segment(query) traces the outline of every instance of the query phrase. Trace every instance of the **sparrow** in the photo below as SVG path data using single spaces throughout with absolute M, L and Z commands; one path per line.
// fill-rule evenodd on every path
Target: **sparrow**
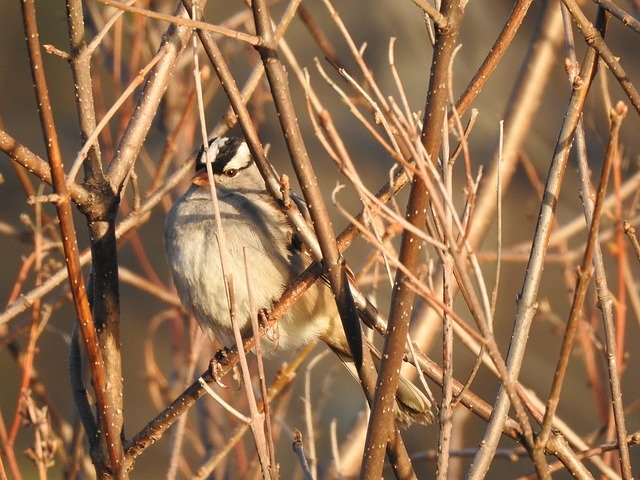
M 312 261 L 278 204 L 266 190 L 265 183 L 244 139 L 221 137 L 210 140 L 207 149 L 201 148 L 196 156 L 195 174 L 187 191 L 175 201 L 167 216 L 165 230 L 165 251 L 172 276 L 182 304 L 193 314 L 200 326 L 214 338 L 227 345 L 234 340 L 221 257 L 224 256 L 227 273 L 233 283 L 233 298 L 236 318 L 243 333 L 251 332 L 248 285 L 245 279 L 245 268 L 249 269 L 251 293 L 255 307 L 270 307 Z M 318 280 L 278 321 L 274 331 L 263 336 L 262 342 L 268 350 L 291 350 L 320 339 L 336 353 L 351 373 L 355 375 L 355 368 L 333 296 L 329 286 Z M 401 376 L 396 397 L 396 420 L 402 427 L 414 423 L 428 424 L 433 422 L 431 403 L 418 387 Z M 213 200 L 206 167 L 207 158 L 213 158 L 211 164 L 226 250 L 221 250 L 213 210 Z M 379 360 L 379 354 L 371 344 L 366 345 Z M 299 198 L 296 203 L 305 211 L 305 205 Z

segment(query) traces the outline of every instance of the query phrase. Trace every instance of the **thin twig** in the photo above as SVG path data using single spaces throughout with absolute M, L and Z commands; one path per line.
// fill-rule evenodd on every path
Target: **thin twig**
M 637 90 L 620 64 L 619 60 L 611 51 L 605 42 L 603 36 L 598 30 L 587 18 L 580 8 L 576 0 L 562 0 L 567 7 L 577 25 L 584 37 L 586 42 L 591 48 L 595 49 L 607 65 L 627 95 L 631 103 L 638 113 L 640 113 L 640 95 Z
M 243 257 L 245 269 L 245 280 L 247 288 L 252 330 L 255 341 L 255 351 L 258 369 L 258 380 L 262 398 L 261 404 L 264 423 L 264 434 L 269 461 L 268 467 L 270 478 L 278 479 L 278 468 L 275 455 L 275 450 L 273 434 L 273 428 L 271 420 L 271 411 L 264 367 L 262 344 L 260 334 L 259 318 L 261 314 L 257 309 L 255 302 L 251 279 L 249 264 L 247 260 L 246 250 L 243 246 Z
M 308 456 L 310 465 L 309 467 L 313 479 L 317 478 L 317 472 L 318 460 L 316 454 L 314 426 L 315 420 L 313 413 L 313 398 L 311 394 L 311 374 L 316 365 L 329 353 L 329 349 L 325 351 L 317 355 L 310 361 L 305 370 L 304 389 L 305 394 L 304 398 L 305 414 L 305 419 L 307 430 L 306 435 L 309 440 L 309 454 Z
M 309 467 L 304 451 L 302 439 L 302 435 L 300 431 L 294 428 L 293 435 L 293 442 L 292 447 L 299 464 L 302 470 L 304 478 L 307 480 L 313 480 L 314 477 Z
M 221 26 L 214 25 L 206 22 L 180 17 L 176 15 L 172 16 L 146 9 L 129 5 L 115 0 L 98 0 L 99 2 L 117 9 L 142 15 L 167 22 L 171 24 L 189 28 L 195 30 L 201 30 L 214 33 L 245 42 L 255 47 L 260 46 L 260 40 L 257 36 L 237 31 Z M 204 3 L 198 6 L 202 8 Z
M 618 6 L 612 1 L 608 0 L 594 0 L 594 2 L 604 8 L 621 21 L 625 25 L 629 27 L 638 33 L 640 33 L 640 23 L 637 19 L 627 12 Z
M 451 317 L 444 311 L 442 322 L 442 343 L 443 347 L 442 358 L 443 377 L 442 398 L 439 415 L 438 449 L 441 453 L 437 462 L 436 479 L 441 480 L 449 479 L 449 453 L 451 446 L 451 437 L 453 425 L 453 390 L 452 386 L 453 374 L 453 330 Z M 448 308 L 452 308 L 453 304 L 452 286 L 454 282 L 454 270 L 453 259 L 449 253 L 445 252 L 442 256 L 442 301 Z M 453 165 L 448 161 L 449 155 L 446 114 L 443 123 L 443 148 L 441 165 L 443 181 L 446 190 L 442 196 L 453 196 Z M 453 212 L 448 210 L 443 220 L 449 230 L 453 230 Z
M 492 318 L 494 317 L 496 309 L 496 305 L 500 283 L 502 250 L 502 222 L 503 218 L 502 213 L 502 197 L 501 193 L 502 189 L 502 173 L 504 137 L 504 122 L 503 119 L 500 123 L 500 132 L 498 153 L 497 176 L 497 181 L 496 200 L 497 208 L 496 212 L 497 220 L 497 229 L 496 248 L 497 254 L 495 282 L 491 297 L 491 308 Z
M 625 220 L 623 224 L 623 228 L 625 233 L 628 237 L 631 243 L 637 258 L 640 262 L 640 243 L 637 238 L 636 234 L 636 230 L 629 222 Z

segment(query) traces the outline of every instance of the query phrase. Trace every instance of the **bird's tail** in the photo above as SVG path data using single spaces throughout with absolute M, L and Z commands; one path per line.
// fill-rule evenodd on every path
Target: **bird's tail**
M 397 423 L 401 426 L 406 428 L 413 423 L 417 423 L 425 425 L 433 423 L 434 419 L 434 415 L 431 401 L 426 396 L 418 387 L 401 374 L 399 381 L 396 397 L 395 413 Z M 331 343 L 325 341 L 328 345 L 340 359 L 352 376 L 358 380 L 358 376 L 354 361 L 350 354 L 342 346 Z M 374 345 L 367 341 L 366 346 L 371 352 L 377 368 L 379 368 L 381 355 Z

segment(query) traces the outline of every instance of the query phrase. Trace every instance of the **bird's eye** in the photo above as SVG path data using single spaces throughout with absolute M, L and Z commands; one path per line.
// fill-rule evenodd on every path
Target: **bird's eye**
M 236 169 L 230 169 L 224 172 L 227 177 L 231 178 L 236 176 L 238 172 L 238 170 Z

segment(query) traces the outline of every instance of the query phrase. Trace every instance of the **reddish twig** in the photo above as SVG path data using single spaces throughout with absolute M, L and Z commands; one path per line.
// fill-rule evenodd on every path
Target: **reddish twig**
M 15 480 L 22 480 L 22 476 L 20 470 L 17 460 L 15 456 L 15 451 L 12 444 L 8 440 L 5 422 L 2 414 L 0 411 L 0 447 L 7 461 L 10 472 Z M 1 469 L 4 473 L 4 468 Z
M 52 183 L 50 167 L 46 162 L 12 137 L 5 131 L 0 129 L 0 149 L 4 152 L 15 162 L 31 173 L 35 175 L 41 180 L 51 185 Z M 78 205 L 81 210 L 89 206 L 92 200 L 90 193 L 85 187 L 75 184 L 69 185 L 69 193 L 73 201 Z
M 29 393 L 29 385 L 32 380 L 34 372 L 33 366 L 35 357 L 37 340 L 43 330 L 44 323 L 41 308 L 43 303 L 39 300 L 33 304 L 26 351 L 22 355 L 21 362 L 22 374 L 21 379 L 13 422 L 10 428 L 7 441 L 13 445 L 17 436 L 19 428 L 27 416 L 26 404 Z M 43 259 L 42 240 L 42 206 L 38 204 L 35 211 L 36 223 L 34 230 L 34 248 L 33 257 L 35 260 L 34 268 L 36 276 L 36 283 L 39 284 L 42 279 L 42 263 Z
M 505 23 L 498 37 L 489 51 L 489 53 L 463 93 L 456 103 L 456 108 L 460 116 L 462 116 L 474 99 L 480 92 L 503 57 L 516 35 L 525 17 L 533 0 L 518 0 L 514 5 L 508 19 Z
M 107 386 L 105 369 L 87 296 L 79 259 L 77 242 L 71 210 L 70 197 L 67 187 L 48 92 L 40 49 L 34 0 L 25 0 L 22 4 L 24 23 L 33 77 L 45 142 L 49 159 L 54 193 L 60 195 L 61 200 L 56 205 L 63 241 L 64 250 L 77 319 L 82 332 L 91 371 L 103 438 L 105 443 L 111 472 L 116 478 L 126 478 L 123 462 L 124 457 L 121 443 L 120 432 L 116 427 L 120 422 L 116 419 L 120 416 L 113 406 L 106 401 Z M 99 475 L 105 467 L 101 465 L 95 465 Z

